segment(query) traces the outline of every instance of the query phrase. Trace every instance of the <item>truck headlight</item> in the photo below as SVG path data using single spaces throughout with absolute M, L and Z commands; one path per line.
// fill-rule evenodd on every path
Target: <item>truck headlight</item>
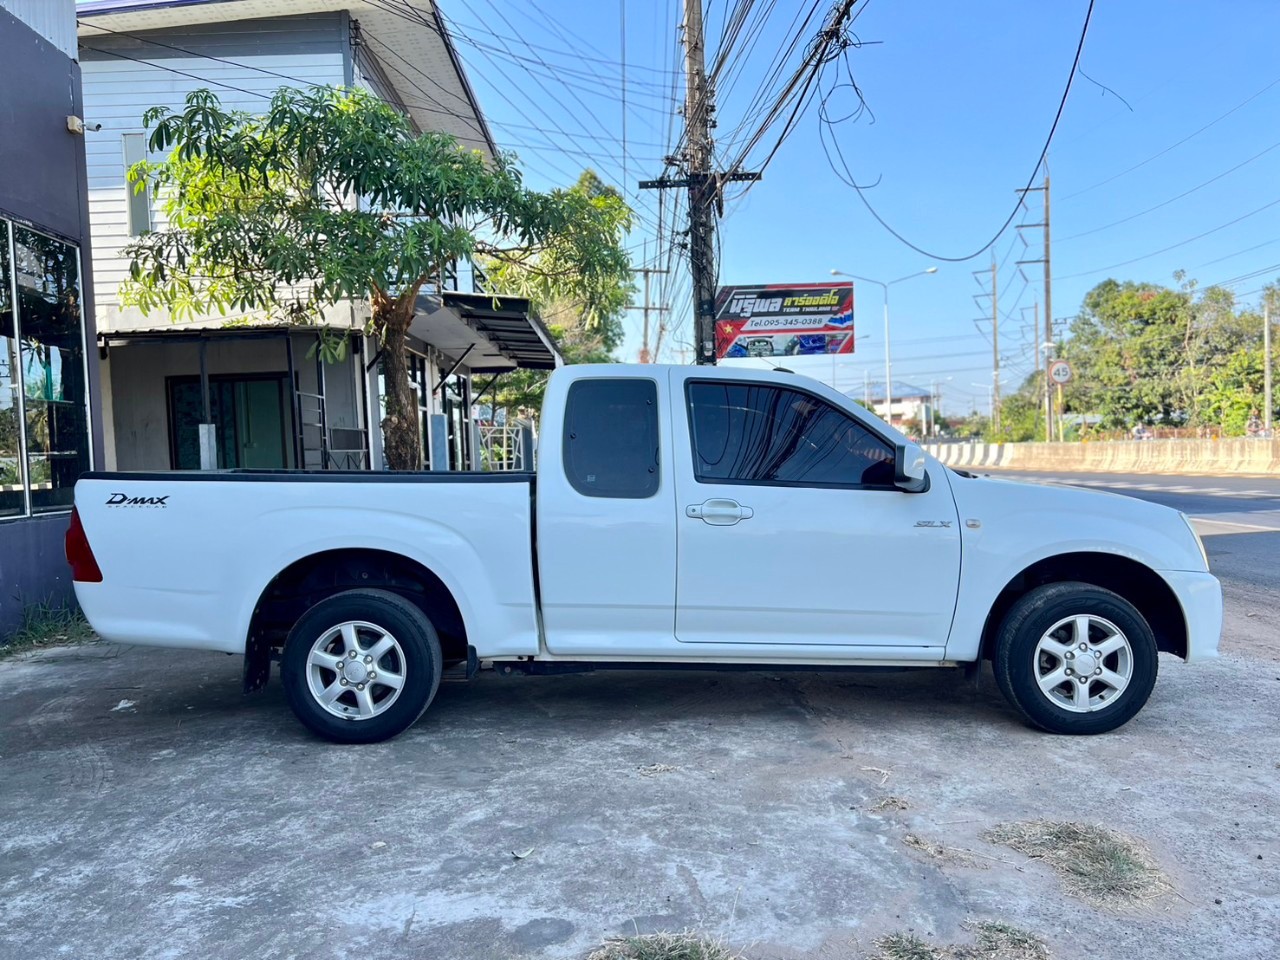
M 1190 517 L 1186 513 L 1179 513 L 1194 539 L 1202 558 L 1206 572 L 1210 570 L 1208 554 L 1202 539 L 1198 532 L 1195 528 Z

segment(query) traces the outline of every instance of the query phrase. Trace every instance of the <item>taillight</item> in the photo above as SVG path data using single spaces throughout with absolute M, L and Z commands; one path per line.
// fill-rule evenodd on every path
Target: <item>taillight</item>
M 103 578 L 81 523 L 77 510 L 73 507 L 70 523 L 65 539 L 65 550 L 67 561 L 71 567 L 73 580 L 79 582 L 102 582 Z

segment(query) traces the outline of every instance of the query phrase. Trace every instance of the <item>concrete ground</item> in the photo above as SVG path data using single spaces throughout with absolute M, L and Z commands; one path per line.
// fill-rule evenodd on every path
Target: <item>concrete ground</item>
M 419 725 L 387 745 L 341 748 L 312 739 L 288 714 L 278 684 L 254 698 L 240 695 L 238 657 L 103 645 L 52 651 L 0 667 L 0 958 L 336 958 L 462 960 L 579 958 L 611 934 L 693 928 L 724 936 L 756 958 L 858 958 L 881 933 L 910 930 L 939 942 L 962 941 L 965 920 L 1001 918 L 1045 937 L 1055 958 L 1272 958 L 1280 932 L 1280 627 L 1275 608 L 1255 609 L 1245 575 L 1268 534 L 1240 532 L 1209 538 L 1212 561 L 1229 585 L 1224 658 L 1192 667 L 1166 657 L 1151 703 L 1115 735 L 1086 739 L 1054 738 L 1023 727 L 987 678 L 976 694 L 951 670 L 861 674 L 606 673 L 556 678 L 499 678 L 446 686 Z M 993 824 L 1039 817 L 1100 823 L 1142 839 L 1171 879 L 1173 891 L 1138 907 L 1091 906 L 1068 894 L 1047 867 L 979 838 Z M 909 834 L 950 849 L 940 861 L 903 844 Z

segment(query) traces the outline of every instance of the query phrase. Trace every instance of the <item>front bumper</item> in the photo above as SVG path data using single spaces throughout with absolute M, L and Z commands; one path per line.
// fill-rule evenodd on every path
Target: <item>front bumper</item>
M 1223 603 L 1221 586 L 1217 578 L 1208 572 L 1180 571 L 1161 571 L 1161 575 L 1171 588 L 1178 599 L 1187 628 L 1188 644 L 1186 662 L 1197 662 L 1217 657 L 1223 617 Z

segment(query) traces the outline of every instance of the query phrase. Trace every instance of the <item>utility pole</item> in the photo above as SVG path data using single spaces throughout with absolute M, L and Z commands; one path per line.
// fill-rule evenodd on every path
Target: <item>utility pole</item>
M 1273 426 L 1273 392 L 1270 305 L 1269 292 L 1264 298 L 1264 429 L 1270 438 Z
M 693 284 L 696 359 L 698 364 L 714 364 L 714 306 L 716 274 L 712 204 L 719 187 L 710 177 L 712 153 L 709 122 L 712 106 L 705 75 L 705 45 L 702 15 L 702 0 L 684 0 L 685 14 L 686 130 L 689 147 L 689 178 L 690 256 Z
M 1035 355 L 1036 369 L 1041 371 L 1042 367 L 1041 337 L 1041 333 L 1039 321 L 1039 307 L 1038 300 L 1033 303 L 1033 327 L 1035 343 Z M 1048 380 L 1048 359 L 1046 354 L 1043 358 L 1043 375 L 1046 381 Z
M 941 398 L 938 380 L 934 379 L 931 386 L 929 429 L 928 436 L 932 437 L 938 432 L 937 425 L 939 421 L 938 416 Z
M 715 217 L 723 212 L 723 185 L 727 182 L 760 180 L 760 174 L 734 171 L 719 173 L 712 170 L 713 151 L 710 133 L 714 105 L 705 75 L 705 47 L 701 0 L 684 0 L 684 25 L 683 42 L 685 53 L 686 97 L 684 112 L 687 147 L 684 156 L 685 177 L 640 181 L 640 189 L 687 188 L 689 201 L 689 249 L 695 323 L 695 359 L 698 364 L 715 364 L 714 303 L 716 294 L 717 268 L 715 261 Z
M 1001 426 L 1000 397 L 1000 365 L 998 323 L 999 318 L 998 307 L 997 266 L 993 255 L 991 266 L 992 299 L 992 330 L 993 358 L 992 385 L 993 391 L 992 398 L 992 423 L 994 432 L 998 434 Z
M 1043 233 L 1044 251 L 1043 255 L 1046 343 L 1054 344 L 1052 325 L 1054 315 L 1052 309 L 1051 246 L 1050 219 L 1050 178 L 1046 168 L 1043 184 Z M 1052 407 L 1050 380 L 1048 373 L 1048 357 L 1046 356 L 1045 395 L 1047 412 Z M 1051 441 L 1052 437 L 1049 432 L 1050 419 L 1046 417 L 1046 438 Z
M 1020 193 L 1043 192 L 1043 222 L 1016 225 L 1018 229 L 1041 229 L 1043 233 L 1043 256 L 1037 259 L 1019 260 L 1016 264 L 1042 264 L 1045 302 L 1044 329 L 1046 351 L 1044 384 L 1045 434 L 1046 441 L 1052 441 L 1053 403 L 1053 394 L 1048 372 L 1054 341 L 1053 328 L 1050 209 L 1050 178 L 1046 168 L 1042 186 L 1027 188 Z
M 635 271 L 643 274 L 644 280 L 644 305 L 640 308 L 643 315 L 643 325 L 642 342 L 639 354 L 639 363 L 646 363 L 656 362 L 657 349 L 651 352 L 649 348 L 650 340 L 650 312 L 656 312 L 659 318 L 658 323 L 661 332 L 662 326 L 662 315 L 668 308 L 662 305 L 656 306 L 651 305 L 650 290 L 650 276 L 654 274 L 665 274 L 669 271 L 648 267 L 644 267 Z M 660 332 L 658 346 L 660 346 L 661 336 Z

